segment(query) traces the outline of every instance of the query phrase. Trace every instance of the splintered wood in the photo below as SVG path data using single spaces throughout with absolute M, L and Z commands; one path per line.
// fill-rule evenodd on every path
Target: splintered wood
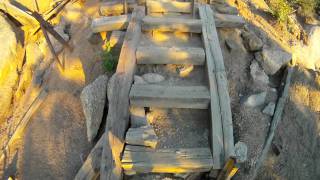
M 131 146 L 127 145 L 125 149 L 124 154 L 122 160 L 122 166 L 126 173 L 130 174 L 137 173 L 146 173 L 150 172 L 159 173 L 177 173 L 200 172 L 209 172 L 213 165 L 213 161 L 210 149 L 208 148 L 201 148 L 179 149 L 160 149 L 156 150 L 149 148 L 142 147 L 136 146 Z

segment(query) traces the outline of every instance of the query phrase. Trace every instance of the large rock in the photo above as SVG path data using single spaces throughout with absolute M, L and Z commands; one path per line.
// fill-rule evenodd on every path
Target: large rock
M 1 12 L 0 14 L 0 47 L 1 51 L 0 56 L 0 108 L 0 123 L 4 121 L 11 114 L 12 110 L 12 101 L 14 97 L 15 89 L 17 88 L 19 77 L 19 71 L 21 71 L 22 66 L 23 62 L 24 52 L 22 46 L 21 41 L 19 41 L 18 30 Z
M 106 75 L 100 75 L 95 81 L 84 88 L 80 96 L 85 116 L 86 117 L 87 133 L 88 140 L 91 142 L 95 137 L 96 136 L 102 120 L 106 98 L 107 90 L 108 76 Z
M 307 45 L 302 44 L 302 43 L 293 48 L 293 59 L 294 63 L 296 63 L 308 69 L 313 69 L 311 70 L 320 69 L 320 49 L 319 51 L 320 43 L 320 26 L 316 26 L 311 29 L 309 36 L 309 41 Z
M 276 73 L 280 68 L 288 63 L 289 63 L 292 58 L 292 55 L 280 49 L 273 49 L 265 47 L 264 47 L 262 51 L 262 52 L 255 53 L 255 58 L 259 61 L 262 66 L 264 70 L 267 74 L 272 75 Z
M 235 146 L 235 151 L 237 162 L 238 163 L 242 163 L 246 161 L 247 159 L 247 153 L 248 149 L 246 144 L 242 142 L 241 143 L 240 141 L 236 143 Z
M 254 107 L 262 105 L 265 103 L 266 95 L 267 97 L 267 92 L 263 92 L 261 93 L 255 94 L 248 96 L 245 100 L 243 104 L 248 107 Z
M 262 49 L 263 45 L 264 45 L 262 40 L 254 33 L 249 31 L 243 31 L 241 35 L 244 41 L 246 48 L 250 51 L 258 51 Z
M 264 87 L 268 86 L 269 82 L 269 78 L 268 76 L 260 66 L 257 61 L 253 60 L 250 66 L 250 73 L 253 80 L 256 85 L 260 87 Z

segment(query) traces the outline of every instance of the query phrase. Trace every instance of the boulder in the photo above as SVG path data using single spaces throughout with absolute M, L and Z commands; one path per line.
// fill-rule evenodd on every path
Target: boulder
M 149 73 L 142 75 L 142 77 L 146 82 L 151 83 L 158 83 L 164 81 L 165 79 L 162 75 L 155 73 Z
M 280 68 L 290 62 L 292 58 L 292 55 L 280 49 L 273 49 L 265 47 L 264 47 L 262 51 L 262 52 L 255 53 L 255 58 L 259 61 L 262 66 L 264 70 L 268 75 L 272 75 L 276 73 Z
M 243 104 L 248 107 L 256 107 L 264 104 L 265 103 L 266 95 L 267 97 L 267 92 L 262 92 L 260 93 L 251 95 L 246 98 Z
M 263 45 L 264 45 L 262 40 L 254 33 L 249 31 L 243 31 L 241 35 L 244 41 L 245 47 L 250 51 L 258 51 L 262 49 Z
M 276 106 L 274 102 L 270 102 L 263 110 L 262 112 L 265 114 L 270 115 L 268 116 L 273 116 L 275 109 Z
M 250 73 L 253 80 L 256 85 L 260 87 L 266 87 L 269 83 L 269 78 L 268 76 L 260 66 L 257 61 L 253 60 L 250 66 Z
M 247 153 L 248 149 L 246 144 L 242 142 L 240 142 L 240 141 L 236 143 L 235 146 L 235 151 L 237 163 L 242 163 L 246 161 L 247 159 Z
M 84 112 L 85 118 L 86 116 L 87 133 L 88 141 L 91 142 L 95 137 L 96 136 L 102 120 L 106 99 L 107 90 L 108 76 L 106 75 L 101 75 L 93 82 L 85 87 L 82 92 L 80 96 Z
M 14 96 L 15 91 L 17 87 L 19 79 L 19 73 L 22 68 L 24 56 L 24 51 L 21 42 L 19 38 L 18 28 L 13 25 L 7 17 L 0 12 L 0 47 L 1 51 L 0 56 L 0 112 L 0 123 L 7 119 L 11 115 Z

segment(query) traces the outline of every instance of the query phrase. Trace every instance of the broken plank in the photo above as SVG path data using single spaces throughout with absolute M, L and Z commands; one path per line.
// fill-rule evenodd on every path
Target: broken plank
M 92 180 L 97 179 L 98 175 L 99 177 L 100 164 L 101 156 L 103 148 L 103 143 L 105 140 L 105 135 L 103 135 L 92 149 L 90 153 L 87 157 L 85 161 L 79 170 L 74 179 L 75 180 Z
M 167 0 L 149 0 L 146 2 L 147 6 L 148 13 L 166 13 L 171 12 L 186 13 L 190 13 L 191 11 L 191 3 L 189 2 L 183 2 Z
M 109 81 L 108 88 L 108 94 L 109 106 L 105 130 L 106 140 L 104 141 L 101 161 L 100 174 L 101 179 L 121 180 L 123 176 L 121 165 L 121 156 L 124 146 L 124 138 L 129 122 L 129 99 L 128 95 L 130 90 L 136 65 L 136 61 L 135 54 L 137 45 L 138 46 L 141 34 L 141 21 L 145 14 L 144 7 L 136 7 L 133 11 L 131 20 L 129 24 L 119 58 L 116 72 Z
M 204 27 L 206 30 L 206 35 L 208 40 L 207 42 L 208 50 L 213 56 L 214 67 L 213 70 L 216 80 L 218 93 L 222 124 L 223 139 L 224 153 L 224 163 L 231 157 L 235 155 L 234 149 L 234 145 L 233 130 L 231 108 L 230 103 L 230 99 L 228 91 L 228 86 L 226 74 L 225 72 L 224 61 L 221 50 L 217 31 L 213 15 L 213 11 L 211 10 L 210 6 L 206 5 L 201 5 L 199 8 L 200 15 L 204 23 Z
M 184 32 L 201 33 L 201 27 L 202 25 L 201 20 L 197 19 L 174 18 L 164 17 L 155 17 L 147 16 L 143 19 L 142 28 L 145 31 L 158 31 L 171 32 L 173 31 Z
M 208 75 L 208 79 L 209 83 L 211 100 L 210 103 L 211 127 L 211 135 L 210 135 L 212 154 L 213 154 L 214 164 L 213 169 L 219 169 L 222 167 L 224 154 L 223 141 L 222 122 L 220 106 L 219 101 L 219 96 L 218 92 L 217 81 L 214 72 L 215 69 L 214 56 L 213 52 L 210 50 L 210 46 L 211 40 L 208 33 L 207 23 L 208 19 L 207 14 L 204 10 L 203 6 L 199 6 L 199 12 L 200 16 L 203 22 L 202 29 L 202 39 L 204 44 L 206 55 L 206 68 Z
M 102 32 L 118 30 L 122 30 L 126 29 L 130 20 L 130 15 L 122 15 L 118 16 L 104 17 L 94 19 L 92 22 L 91 27 L 92 31 L 96 33 L 98 32 Z
M 214 17 L 216 26 L 218 28 L 236 28 L 244 26 L 245 22 L 245 21 L 241 16 L 233 15 L 226 14 L 214 13 Z
M 179 149 L 162 149 L 154 150 L 150 148 L 141 147 L 135 146 L 131 146 L 127 145 L 124 152 L 122 160 L 122 166 L 125 171 L 126 172 L 149 173 L 149 172 L 158 173 L 177 173 L 200 172 L 208 172 L 212 168 L 213 162 L 210 150 L 209 148 L 201 148 Z
M 127 144 L 134 145 L 148 146 L 152 148 L 156 148 L 157 142 L 158 144 L 158 139 L 153 128 L 149 125 L 150 126 L 145 126 L 137 128 L 129 128 L 126 135 L 126 139 L 125 140 Z
M 205 61 L 205 54 L 203 48 L 191 47 L 162 47 L 147 46 L 143 47 L 138 47 L 136 54 L 137 60 L 137 64 L 184 64 L 203 65 Z
M 174 108 L 182 108 L 203 109 L 207 109 L 210 99 L 210 94 L 208 89 L 204 86 L 172 86 L 150 85 L 133 85 L 131 89 L 129 97 L 130 97 L 130 101 L 131 105 L 142 107 L 151 107 Z

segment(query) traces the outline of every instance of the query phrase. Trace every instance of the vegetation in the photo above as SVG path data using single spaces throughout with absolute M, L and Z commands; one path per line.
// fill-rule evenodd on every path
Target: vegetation
M 105 71 L 110 72 L 114 71 L 116 69 L 118 61 L 118 54 L 120 54 L 116 52 L 112 49 L 109 41 L 106 41 L 105 45 L 105 49 L 102 53 L 102 55 L 103 67 Z
M 281 22 L 282 22 L 286 23 L 290 14 L 294 12 L 294 9 L 300 9 L 300 11 L 299 11 L 303 16 L 308 17 L 312 17 L 314 14 L 316 10 L 320 8 L 320 0 L 267 0 L 268 3 L 271 10 L 271 13 Z

